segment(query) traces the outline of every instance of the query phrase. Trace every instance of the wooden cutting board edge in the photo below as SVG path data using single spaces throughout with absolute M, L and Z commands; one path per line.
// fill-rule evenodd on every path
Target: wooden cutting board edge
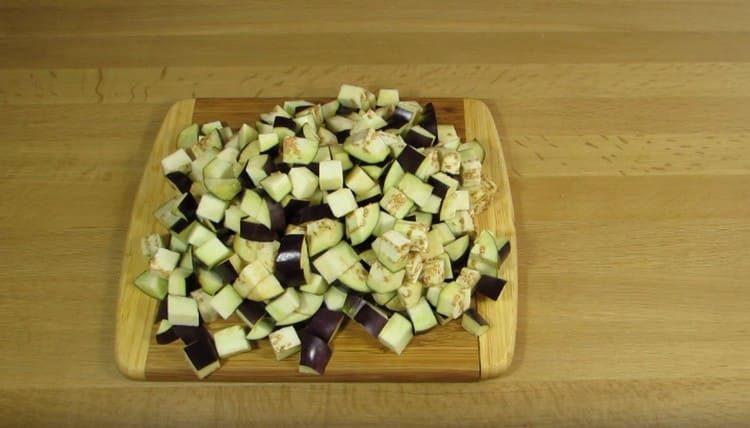
M 491 112 L 484 102 L 474 99 L 464 99 L 465 135 L 467 139 L 475 138 L 483 144 L 488 160 L 494 159 L 496 167 L 489 170 L 489 174 L 499 189 L 491 206 L 479 219 L 480 227 L 486 227 L 510 237 L 511 243 L 510 255 L 501 268 L 501 274 L 508 282 L 501 297 L 497 302 L 487 299 L 479 299 L 478 310 L 493 327 L 484 335 L 479 338 L 480 379 L 494 378 L 506 371 L 512 362 L 515 346 L 517 315 L 518 280 L 517 273 L 517 245 L 512 201 L 505 162 L 500 141 Z M 143 264 L 139 244 L 141 237 L 153 230 L 153 222 L 136 221 L 145 218 L 154 218 L 146 205 L 134 205 L 121 268 L 120 291 L 117 306 L 115 353 L 117 367 L 122 374 L 133 380 L 145 380 L 152 321 L 156 308 L 156 302 L 132 286 L 135 274 L 143 269 Z M 177 133 L 192 122 L 196 99 L 189 99 L 176 102 L 171 106 L 158 133 L 138 188 L 135 200 L 140 201 L 149 190 L 147 183 L 161 176 L 159 160 L 168 154 L 171 144 L 157 144 L 162 141 L 175 141 Z M 169 195 L 165 192 L 161 199 L 165 200 Z

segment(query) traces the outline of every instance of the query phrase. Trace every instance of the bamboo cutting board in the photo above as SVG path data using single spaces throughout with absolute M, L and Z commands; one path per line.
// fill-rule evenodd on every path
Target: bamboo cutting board
M 282 381 L 468 381 L 496 377 L 508 368 L 512 360 L 515 344 L 518 288 L 517 253 L 513 208 L 506 167 L 499 138 L 490 111 L 483 102 L 471 99 L 421 99 L 420 102 L 434 102 L 439 123 L 453 123 L 462 139 L 475 138 L 483 144 L 486 152 L 484 171 L 499 187 L 492 205 L 477 218 L 479 228 L 492 230 L 511 239 L 511 251 L 501 268 L 501 276 L 508 281 L 500 299 L 496 302 L 485 298 L 478 298 L 478 310 L 491 325 L 489 331 L 478 339 L 464 332 L 458 320 L 416 337 L 401 356 L 384 349 L 359 326 L 351 322 L 344 326 L 332 343 L 333 356 L 323 376 L 299 375 L 295 356 L 277 362 L 267 341 L 260 341 L 251 352 L 238 355 L 225 362 L 206 380 L 257 382 Z M 269 111 L 284 100 L 267 98 L 213 99 L 184 99 L 170 108 L 158 134 L 144 172 L 134 203 L 122 266 L 117 316 L 115 353 L 119 370 L 130 379 L 142 380 L 187 381 L 197 379 L 184 357 L 180 340 L 168 345 L 157 345 L 154 338 L 157 301 L 142 293 L 132 285 L 135 277 L 145 269 L 147 262 L 140 252 L 140 241 L 143 236 L 155 232 L 164 233 L 152 214 L 174 191 L 162 176 L 160 159 L 176 149 L 176 135 L 189 124 L 221 120 L 236 128 L 245 122 L 254 123 L 262 112 Z M 234 318 L 211 324 L 212 329 L 242 322 Z

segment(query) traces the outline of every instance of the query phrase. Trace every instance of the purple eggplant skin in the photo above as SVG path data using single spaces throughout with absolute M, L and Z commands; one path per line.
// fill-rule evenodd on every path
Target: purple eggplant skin
M 340 142 L 344 141 L 350 136 L 351 132 L 352 131 L 347 129 L 347 130 L 340 131 L 333 134 L 336 136 L 338 142 Z
M 265 314 L 265 306 L 260 302 L 251 301 L 246 299 L 245 298 L 237 309 L 237 315 L 247 324 L 251 327 L 259 321 Z
M 485 275 L 481 275 L 480 278 L 475 287 L 476 292 L 496 301 L 501 294 L 506 283 L 505 279 L 497 278 Z
M 433 186 L 433 194 L 441 198 L 441 200 L 445 198 L 445 196 L 450 188 L 444 183 L 432 177 L 428 177 L 428 183 Z
M 348 107 L 341 104 L 339 104 L 339 106 L 335 114 L 341 116 L 346 116 L 352 113 L 357 111 L 357 109 L 355 108 Z
M 325 218 L 333 219 L 337 218 L 333 214 L 328 204 L 322 204 L 320 205 L 313 205 L 299 210 L 289 221 L 290 224 L 301 224 L 310 221 L 319 220 Z
M 297 199 L 290 199 L 288 203 L 284 206 L 285 218 L 292 218 L 297 213 L 301 210 L 309 206 L 311 202 Z
M 301 344 L 300 365 L 309 368 L 319 375 L 323 375 L 332 355 L 332 351 L 327 342 L 317 336 L 310 334 L 303 334 L 301 338 Z
M 186 229 L 192 222 L 192 220 L 190 220 L 183 218 L 181 218 L 173 224 L 170 228 L 170 230 L 176 233 L 179 233 Z
M 201 287 L 194 273 L 191 273 L 190 275 L 185 278 L 186 291 L 186 295 L 188 295 Z
M 357 313 L 354 318 L 355 321 L 361 325 L 368 333 L 374 337 L 377 337 L 389 319 L 385 317 L 377 311 L 369 304 L 365 304 Z
M 488 325 L 488 322 L 473 308 L 468 308 L 463 314 L 475 320 L 478 324 L 483 325 Z
M 377 203 L 382 199 L 382 195 L 375 195 L 373 196 L 356 202 L 358 207 L 363 207 L 372 203 Z
M 413 113 L 410 111 L 397 106 L 392 114 L 387 121 L 387 128 L 398 129 L 402 127 L 408 123 L 412 119 Z
M 416 147 L 429 147 L 433 144 L 433 139 L 412 130 L 409 130 L 404 137 L 405 144 Z
M 424 108 L 422 114 L 422 118 L 420 122 L 420 126 L 428 131 L 437 138 L 438 133 L 437 130 L 437 121 L 436 112 L 433 103 L 427 103 Z
M 179 204 L 177 205 L 176 209 L 186 218 L 195 218 L 198 205 L 197 201 L 195 199 L 191 193 L 187 192 L 183 193 L 183 197 Z
M 182 172 L 178 171 L 174 171 L 167 174 L 166 173 L 166 177 L 174 186 L 180 193 L 186 193 L 190 191 L 192 185 L 192 181 L 189 176 Z
M 287 224 L 287 220 L 285 212 L 283 207 L 278 203 L 270 199 L 266 199 L 266 203 L 269 211 L 269 215 L 271 223 L 271 230 L 281 233 L 286 229 Z
M 159 302 L 159 305 L 156 314 L 155 318 L 154 323 L 158 323 L 164 320 L 168 319 L 168 310 L 167 305 L 168 299 L 165 298 Z
M 323 305 L 322 305 L 312 318 L 306 328 L 306 331 L 318 337 L 329 343 L 339 329 L 345 318 L 345 314 L 339 311 L 332 311 Z
M 225 260 L 225 261 L 219 264 L 212 269 L 217 274 L 223 279 L 225 283 L 231 284 L 237 279 L 238 275 L 233 265 L 229 260 Z
M 241 221 L 240 226 L 240 237 L 247 240 L 259 242 L 270 242 L 276 240 L 277 234 L 262 224 L 244 221 Z
M 425 159 L 425 156 L 419 152 L 413 147 L 411 145 L 407 145 L 402 151 L 398 157 L 397 160 L 401 166 L 405 171 L 413 174 L 416 173 L 419 167 Z
M 361 253 L 369 249 L 371 249 L 372 245 L 372 244 L 376 238 L 374 235 L 370 235 L 365 241 L 352 247 L 357 253 Z
M 295 121 L 289 118 L 281 116 L 276 116 L 274 120 L 273 127 L 276 128 L 286 128 L 296 132 L 297 125 Z
M 248 175 L 245 169 L 243 169 L 243 171 L 239 174 L 238 179 L 242 188 L 247 189 L 254 189 L 255 185 L 252 180 Z
M 507 241 L 503 246 L 503 247 L 498 250 L 498 252 L 500 263 L 504 262 L 506 260 L 510 253 L 511 247 L 510 241 Z
M 461 257 L 459 257 L 456 261 L 452 261 L 451 263 L 451 267 L 453 272 L 460 272 L 462 268 L 467 267 L 469 254 L 470 254 L 470 250 L 468 248 Z
M 354 319 L 357 314 L 366 304 L 366 302 L 363 297 L 357 294 L 353 293 L 348 293 L 347 297 L 343 306 L 342 311 L 350 318 Z
M 161 333 L 155 335 L 156 342 L 161 345 L 168 344 L 173 342 L 179 339 L 179 338 L 173 327 L 170 327 L 169 329 Z
M 311 163 L 306 165 L 304 166 L 306 167 L 317 176 L 319 176 L 319 163 Z
M 207 335 L 189 344 L 183 348 L 186 355 L 197 371 L 217 361 L 219 358 L 212 340 Z
M 206 338 L 210 339 L 210 335 L 206 329 L 203 325 L 195 326 L 183 326 L 173 325 L 172 328 L 177 336 L 181 339 L 184 344 L 187 345 Z
M 304 239 L 304 235 L 297 234 L 281 236 L 280 244 L 275 266 L 275 276 L 284 287 L 297 287 L 305 283 L 304 274 L 302 268 L 302 246 L 305 245 Z

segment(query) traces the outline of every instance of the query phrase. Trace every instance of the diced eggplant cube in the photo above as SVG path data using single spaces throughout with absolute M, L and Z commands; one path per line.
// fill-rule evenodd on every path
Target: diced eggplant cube
M 207 337 L 204 337 L 199 340 L 194 341 L 183 348 L 183 350 L 187 360 L 199 379 L 203 379 L 215 371 L 220 367 L 220 361 L 211 339 Z
M 239 325 L 235 325 L 218 331 L 213 334 L 216 350 L 220 358 L 227 358 L 240 353 L 246 352 L 251 350 L 251 344 L 247 339 L 243 327 Z
M 399 101 L 399 91 L 396 89 L 380 89 L 378 93 L 377 101 L 376 105 L 380 107 L 385 106 L 394 106 L 398 105 Z
M 489 325 L 485 319 L 474 309 L 469 309 L 463 314 L 462 321 L 462 327 L 466 330 L 472 334 L 476 336 L 481 336 L 489 329 Z
M 403 192 L 396 188 L 392 187 L 386 191 L 380 202 L 380 206 L 391 215 L 396 218 L 401 219 L 405 217 L 414 204 L 412 200 L 406 196 Z
M 229 318 L 239 306 L 242 302 L 242 297 L 237 293 L 233 287 L 229 286 L 226 286 L 211 298 L 211 305 L 222 318 L 225 319 Z
M 300 300 L 299 295 L 294 288 L 287 288 L 281 295 L 266 305 L 266 310 L 277 322 L 282 320 L 294 312 L 300 305 Z
M 168 320 L 164 319 L 165 320 L 161 320 L 156 332 L 155 337 L 157 344 L 168 344 L 173 342 L 179 339 L 172 325 Z
M 298 352 L 301 347 L 301 342 L 294 327 L 290 326 L 286 326 L 269 334 L 269 340 L 277 360 L 282 360 Z
M 180 259 L 180 254 L 176 252 L 163 248 L 158 248 L 150 262 L 150 270 L 163 277 L 167 278 L 176 267 Z
M 200 322 L 200 319 L 197 302 L 193 298 L 178 296 L 167 296 L 167 302 L 168 320 L 172 325 L 193 326 L 198 326 Z
M 414 328 L 415 333 L 421 333 L 429 330 L 438 324 L 437 320 L 428 302 L 425 298 L 421 298 L 416 305 L 406 308 Z
M 309 374 L 322 375 L 331 358 L 332 353 L 331 349 L 326 341 L 312 334 L 303 334 L 301 341 L 301 350 L 299 372 Z
M 216 265 L 220 262 L 229 258 L 233 253 L 226 247 L 223 242 L 216 237 L 213 237 L 207 242 L 200 246 L 195 252 L 195 256 L 207 266 L 212 267 Z
M 398 313 L 394 313 L 382 329 L 378 337 L 379 341 L 385 346 L 398 354 L 401 354 L 413 337 L 412 326 L 411 322 L 402 315 Z
M 200 218 L 206 219 L 216 223 L 220 222 L 223 219 L 225 210 L 228 206 L 228 202 L 220 199 L 210 194 L 204 194 L 199 203 L 196 213 Z

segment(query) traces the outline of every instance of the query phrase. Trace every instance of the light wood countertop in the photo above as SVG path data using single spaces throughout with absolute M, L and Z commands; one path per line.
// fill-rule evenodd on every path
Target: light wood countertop
M 239 2 L 82 0 L 25 2 L 10 0 L 0 6 L 0 128 L 5 136 L 0 154 L 0 282 L 6 287 L 0 302 L 0 420 L 11 426 L 171 425 L 212 426 L 331 426 L 424 425 L 498 426 L 743 425 L 750 421 L 750 83 L 750 3 L 729 1 L 511 1 L 447 2 L 421 1 L 346 5 L 333 2 Z M 482 98 L 493 110 L 511 174 L 519 243 L 519 329 L 514 363 L 509 373 L 497 380 L 468 384 L 286 384 L 140 383 L 127 380 L 115 368 L 113 343 L 117 282 L 134 192 L 162 118 L 173 101 L 191 97 L 332 96 L 343 81 L 377 87 L 396 87 L 409 96 Z

